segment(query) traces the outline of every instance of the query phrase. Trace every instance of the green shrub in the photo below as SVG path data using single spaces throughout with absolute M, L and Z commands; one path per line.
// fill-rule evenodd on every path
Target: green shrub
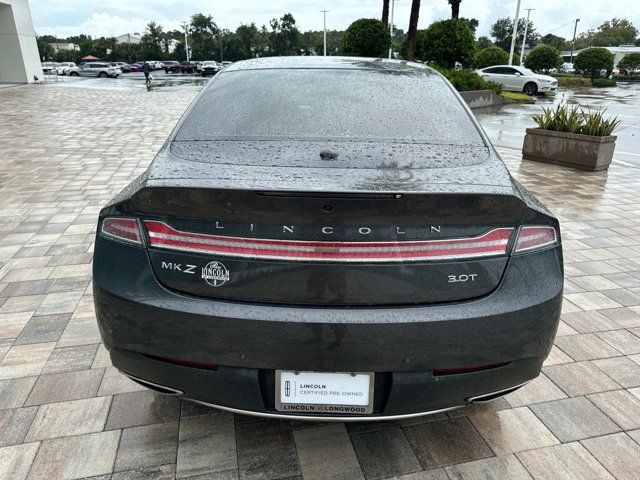
M 571 74 L 555 74 L 553 75 L 558 81 L 558 86 L 582 86 L 587 87 L 591 85 L 591 79 L 580 76 Z
M 495 65 L 504 65 L 508 63 L 509 54 L 501 48 L 497 46 L 492 46 L 481 50 L 476 53 L 473 60 L 473 67 L 479 69 Z M 518 55 L 514 53 L 513 64 L 518 66 L 520 63 L 520 59 Z
M 581 51 L 576 57 L 574 63 L 574 67 L 576 71 L 581 71 L 589 75 L 592 80 L 600 76 L 602 69 L 610 74 L 613 69 L 614 59 L 614 55 L 605 48 L 588 48 Z
M 527 55 L 524 60 L 524 66 L 536 72 L 560 67 L 563 63 L 563 60 L 556 48 L 546 45 L 541 45 L 532 49 Z
M 615 129 L 619 126 L 620 122 L 616 117 L 604 117 L 606 110 L 600 110 L 592 113 L 589 109 L 586 113 L 583 109 L 578 110 L 577 106 L 569 108 L 563 105 L 559 105 L 555 110 L 548 108 L 543 108 L 543 113 L 532 116 L 539 129 L 563 132 L 597 136 L 607 136 L 612 134 Z
M 498 94 L 502 93 L 502 85 L 498 83 L 484 80 L 484 79 L 474 72 L 462 70 L 450 70 L 438 69 L 452 84 L 456 90 L 460 92 L 464 91 L 481 90 L 492 90 Z
M 391 44 L 391 39 L 388 29 L 380 20 L 374 19 L 360 19 L 353 22 L 348 28 L 344 34 L 341 41 L 341 48 L 344 55 L 367 57 L 378 57 L 386 54 Z
M 624 68 L 630 70 L 634 70 L 640 67 L 640 53 L 630 53 L 626 55 L 622 58 L 618 64 L 618 68 Z
M 480 69 L 495 65 L 502 65 L 508 63 L 508 53 L 498 46 L 493 46 L 491 47 L 485 48 L 477 52 L 473 61 L 473 67 Z
M 452 69 L 458 61 L 465 67 L 471 66 L 472 61 L 475 53 L 475 39 L 474 34 L 465 21 L 460 19 L 450 19 L 432 23 L 420 38 L 420 43 L 417 47 L 421 54 L 424 61 L 432 61 L 445 68 Z
M 617 83 L 615 79 L 603 78 L 597 78 L 592 81 L 592 86 L 599 88 L 614 87 L 618 84 Z
M 640 82 L 640 75 L 636 74 L 631 74 L 633 75 L 614 75 L 613 77 L 616 81 L 629 82 Z

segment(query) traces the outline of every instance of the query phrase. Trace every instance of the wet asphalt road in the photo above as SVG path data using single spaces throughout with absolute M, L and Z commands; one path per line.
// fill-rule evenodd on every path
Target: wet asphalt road
M 619 83 L 618 87 L 610 88 L 567 89 L 562 87 L 555 95 L 549 95 L 536 97 L 536 104 L 512 104 L 500 108 L 478 109 L 473 111 L 494 145 L 509 148 L 521 149 L 526 128 L 536 126 L 530 115 L 541 112 L 542 107 L 555 106 L 563 102 L 572 105 L 578 105 L 583 108 L 600 109 L 605 108 L 608 114 L 616 115 L 621 121 L 621 125 L 614 135 L 618 136 L 614 158 L 614 162 L 640 168 L 640 83 Z

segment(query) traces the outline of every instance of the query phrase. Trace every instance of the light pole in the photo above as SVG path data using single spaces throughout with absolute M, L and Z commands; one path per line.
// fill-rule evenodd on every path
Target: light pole
M 393 42 L 393 24 L 394 8 L 395 0 L 391 0 L 391 9 L 390 16 L 389 29 L 391 40 L 391 42 Z M 392 53 L 393 43 L 391 43 L 389 50 L 388 58 L 391 59 L 392 57 Z
M 513 65 L 513 59 L 515 47 L 515 43 L 517 34 L 519 15 L 521 3 L 521 0 L 518 0 L 512 35 L 512 39 L 510 48 L 510 52 L 509 56 L 508 65 Z
M 186 57 L 186 61 L 189 62 L 189 50 L 187 32 L 188 26 L 187 22 L 183 22 L 182 27 L 183 25 L 184 31 L 184 38 Z
M 528 8 L 527 11 L 527 19 L 525 24 L 525 28 L 523 38 L 521 49 L 520 61 L 520 65 L 523 66 L 524 52 L 526 41 L 527 36 L 530 13 L 530 12 L 536 9 Z
M 570 57 L 570 62 L 568 63 L 573 63 L 573 56 L 575 45 L 575 39 L 577 31 L 577 25 L 580 20 L 578 17 L 575 21 L 573 37 L 572 42 Z
M 327 10 L 322 10 L 324 21 L 324 51 L 323 55 L 326 56 L 327 56 L 327 38 L 326 19 L 326 13 L 329 11 Z

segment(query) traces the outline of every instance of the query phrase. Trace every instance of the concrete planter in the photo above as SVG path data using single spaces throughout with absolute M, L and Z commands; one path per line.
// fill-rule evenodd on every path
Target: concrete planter
M 616 136 L 609 136 L 601 137 L 545 130 L 537 128 L 528 128 L 526 132 L 522 153 L 524 159 L 570 167 L 590 171 L 607 170 L 611 162 L 615 147 Z

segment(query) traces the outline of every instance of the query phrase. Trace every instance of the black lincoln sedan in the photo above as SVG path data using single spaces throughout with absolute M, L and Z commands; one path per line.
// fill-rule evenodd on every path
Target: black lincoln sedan
M 452 409 L 495 398 L 515 390 L 537 376 L 554 340 L 561 308 L 564 269 L 558 220 L 512 177 L 461 98 L 440 74 L 420 64 L 378 59 L 326 57 L 291 57 L 238 61 L 217 75 L 193 102 L 147 170 L 100 211 L 93 272 L 95 304 L 100 331 L 116 369 L 151 389 L 233 412 L 296 419 L 370 420 L 408 417 Z

